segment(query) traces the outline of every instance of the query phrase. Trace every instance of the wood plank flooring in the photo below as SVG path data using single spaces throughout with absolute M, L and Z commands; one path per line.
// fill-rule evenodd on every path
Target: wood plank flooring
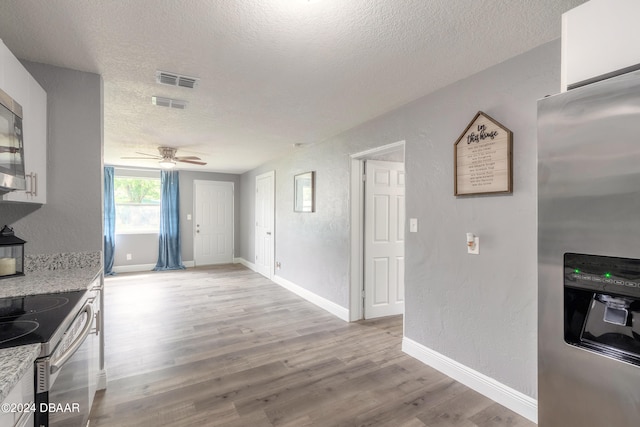
M 97 394 L 91 415 L 91 427 L 124 426 L 237 426 L 241 427 L 280 426 L 391 426 L 530 427 L 534 424 L 401 352 L 402 317 L 394 317 L 348 324 L 240 265 L 226 265 L 173 272 L 125 274 L 105 279 L 105 334 L 108 389 Z

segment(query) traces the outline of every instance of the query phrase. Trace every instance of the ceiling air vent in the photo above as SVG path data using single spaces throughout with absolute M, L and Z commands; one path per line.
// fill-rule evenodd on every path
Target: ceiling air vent
M 199 79 L 198 78 L 186 76 L 168 72 L 162 71 L 156 71 L 156 82 L 162 84 L 168 85 L 188 88 L 192 89 L 196 87 L 198 83 Z
M 178 81 L 178 86 L 193 89 L 197 85 L 198 81 L 198 79 L 190 77 L 183 76 L 179 76 Z
M 187 105 L 187 101 L 179 100 L 156 96 L 152 96 L 152 103 L 157 106 L 167 107 L 177 109 L 185 109 Z

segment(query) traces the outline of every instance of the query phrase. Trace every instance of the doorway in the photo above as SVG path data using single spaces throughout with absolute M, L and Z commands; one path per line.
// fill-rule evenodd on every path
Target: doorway
M 234 255 L 234 207 L 233 203 L 234 187 L 233 182 L 226 182 L 194 180 L 194 211 L 195 215 L 194 252 L 194 262 L 195 266 L 232 263 Z
M 351 155 L 351 270 L 350 321 L 404 313 L 404 225 L 405 221 L 404 202 L 404 141 L 395 143 Z
M 275 214 L 275 170 L 256 176 L 255 211 L 255 271 L 261 274 L 269 279 L 273 279 L 275 270 L 274 245 L 274 232 L 275 226 L 274 222 Z

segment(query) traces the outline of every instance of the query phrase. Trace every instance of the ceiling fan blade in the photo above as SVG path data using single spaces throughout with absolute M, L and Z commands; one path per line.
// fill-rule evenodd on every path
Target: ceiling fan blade
M 119 157 L 122 159 L 139 159 L 148 160 L 152 160 L 157 159 L 154 157 Z
M 178 157 L 174 157 L 174 159 L 179 161 L 182 160 L 201 160 L 201 158 L 194 156 L 176 156 Z
M 161 158 L 163 157 L 156 154 L 151 154 L 140 152 L 135 152 L 135 153 L 140 155 L 147 156 L 150 158 Z
M 200 165 L 205 165 L 208 163 L 204 162 L 191 160 L 185 160 L 184 158 L 180 159 L 181 158 L 175 158 L 174 160 L 181 162 L 193 164 Z

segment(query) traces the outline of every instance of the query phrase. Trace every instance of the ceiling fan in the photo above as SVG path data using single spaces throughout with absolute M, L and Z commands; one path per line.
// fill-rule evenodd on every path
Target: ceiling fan
M 170 147 L 158 147 L 159 155 L 155 155 L 138 152 L 135 153 L 144 157 L 120 157 L 123 159 L 138 159 L 159 160 L 160 167 L 170 169 L 176 166 L 176 162 L 180 162 L 201 165 L 206 165 L 206 162 L 202 162 L 200 158 L 195 156 L 182 156 L 180 157 L 176 156 L 177 149 Z

